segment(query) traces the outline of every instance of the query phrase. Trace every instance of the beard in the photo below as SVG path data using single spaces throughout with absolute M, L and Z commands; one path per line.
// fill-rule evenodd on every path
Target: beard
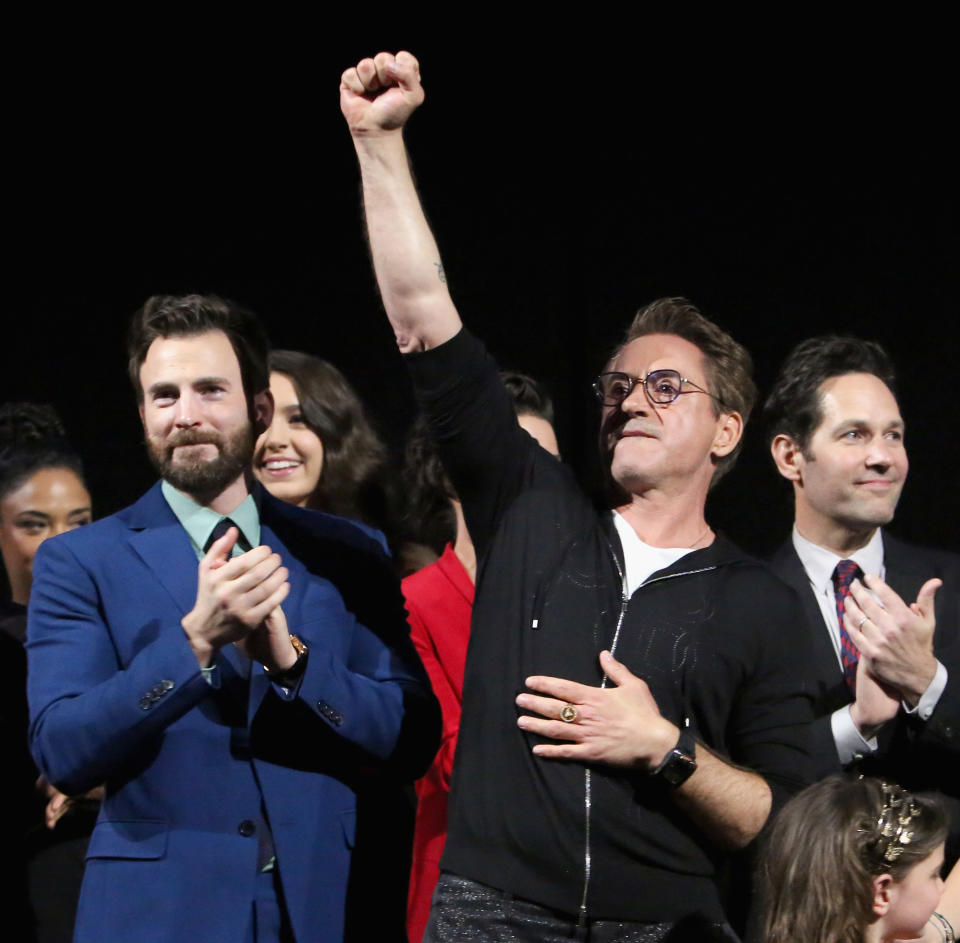
M 196 499 L 200 504 L 207 504 L 238 478 L 249 466 L 253 452 L 255 440 L 252 425 L 248 423 L 227 438 L 216 432 L 185 429 L 161 442 L 147 439 L 148 457 L 159 475 L 174 487 Z M 175 459 L 175 449 L 180 446 L 210 444 L 217 448 L 217 456 L 211 459 Z

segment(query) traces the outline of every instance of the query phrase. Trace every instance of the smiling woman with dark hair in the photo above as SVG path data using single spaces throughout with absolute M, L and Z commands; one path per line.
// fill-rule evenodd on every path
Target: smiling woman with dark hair
M 359 397 L 341 373 L 331 363 L 305 353 L 281 350 L 270 353 L 270 387 L 276 405 L 272 424 L 258 439 L 254 463 L 255 476 L 274 496 L 291 503 L 349 517 L 383 529 L 389 520 L 389 503 L 384 474 L 386 451 L 368 420 Z
M 341 372 L 329 362 L 302 352 L 276 349 L 269 354 L 270 386 L 275 408 L 271 425 L 257 440 L 253 464 L 254 475 L 273 496 L 289 503 L 357 520 L 392 535 L 391 487 L 386 472 L 387 452 L 367 418 L 362 401 Z M 380 888 L 377 907 L 350 903 L 348 937 L 360 939 L 394 939 L 404 917 L 413 815 L 413 789 L 386 777 L 358 784 L 357 834 L 351 867 L 351 888 L 363 889 L 373 886 Z

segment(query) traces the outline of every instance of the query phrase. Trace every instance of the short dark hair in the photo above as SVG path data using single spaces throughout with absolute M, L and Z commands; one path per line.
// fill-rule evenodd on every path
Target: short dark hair
M 389 500 L 385 490 L 386 449 L 368 419 L 360 398 L 341 372 L 329 362 L 303 352 L 284 350 L 271 351 L 268 361 L 270 372 L 287 376 L 295 388 L 302 415 L 307 425 L 323 443 L 323 463 L 317 489 L 308 502 L 311 507 L 359 520 L 383 528 L 387 520 Z
M 407 500 L 402 522 L 408 539 L 431 547 L 438 555 L 442 554 L 446 544 L 455 542 L 457 521 L 449 501 L 458 499 L 455 489 L 448 479 L 439 455 L 433 442 L 425 415 L 419 414 L 412 425 L 406 444 L 402 479 Z M 554 419 L 553 401 L 542 385 L 530 376 L 516 371 L 500 371 L 500 377 L 518 416 L 531 415 L 539 417 L 552 424 Z
M 133 315 L 128 332 L 128 372 L 139 402 L 144 400 L 139 377 L 140 369 L 153 342 L 162 338 L 197 335 L 218 330 L 226 334 L 237 357 L 248 406 L 252 406 L 254 396 L 270 388 L 268 366 L 269 342 L 265 331 L 256 315 L 232 302 L 214 295 L 191 294 L 183 296 L 153 295 Z
M 825 382 L 835 377 L 856 373 L 872 374 L 881 380 L 895 396 L 895 369 L 889 356 L 879 343 L 850 336 L 824 335 L 804 340 L 791 351 L 781 368 L 763 408 L 768 444 L 779 434 L 787 435 L 806 454 L 811 438 L 823 419 L 820 389 Z
M 15 491 L 37 472 L 47 468 L 65 468 L 73 471 L 83 482 L 83 469 L 80 457 L 68 442 L 62 422 L 53 408 L 48 405 L 14 402 L 0 406 L 0 500 Z
M 729 334 L 704 316 L 696 306 L 684 297 L 668 297 L 653 301 L 638 312 L 627 329 L 623 342 L 610 359 L 615 358 L 629 343 L 641 337 L 654 334 L 669 334 L 678 336 L 696 346 L 702 353 L 709 392 L 718 399 L 712 400 L 715 416 L 725 412 L 738 412 L 746 425 L 758 394 L 752 377 L 753 365 L 750 353 Z M 717 458 L 711 486 L 734 465 L 743 443 L 743 436 L 731 453 Z
M 446 474 L 432 438 L 425 415 L 420 412 L 415 419 L 408 436 L 404 453 L 404 461 L 401 479 L 405 496 L 401 523 L 405 539 L 428 546 L 439 556 L 447 543 L 454 543 L 456 539 L 457 519 L 450 500 L 457 500 L 457 494 Z
M 552 400 L 543 385 L 528 375 L 514 371 L 501 371 L 500 377 L 503 384 L 511 398 L 516 412 L 518 416 L 529 415 L 543 419 L 552 425 L 554 421 L 554 409 Z

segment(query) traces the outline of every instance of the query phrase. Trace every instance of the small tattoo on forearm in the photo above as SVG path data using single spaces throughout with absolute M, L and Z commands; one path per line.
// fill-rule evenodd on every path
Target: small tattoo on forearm
M 434 262 L 437 269 L 438 275 L 440 281 L 445 284 L 447 281 L 444 269 L 442 262 Z

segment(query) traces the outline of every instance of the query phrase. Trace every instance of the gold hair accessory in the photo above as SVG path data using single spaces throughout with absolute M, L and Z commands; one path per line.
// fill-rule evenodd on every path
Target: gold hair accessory
M 884 802 L 881 812 L 876 822 L 877 837 L 872 841 L 872 848 L 885 863 L 894 863 L 903 852 L 905 846 L 910 844 L 915 834 L 911 824 L 920 814 L 921 810 L 910 794 L 897 785 L 883 782 L 881 786 Z

